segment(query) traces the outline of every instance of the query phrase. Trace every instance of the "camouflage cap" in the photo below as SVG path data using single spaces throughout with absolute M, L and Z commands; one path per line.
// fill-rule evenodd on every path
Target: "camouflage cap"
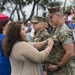
M 33 23 L 45 22 L 47 21 L 46 18 L 39 16 L 36 17 L 30 21 Z
M 54 6 L 56 7 L 48 8 L 49 14 L 48 16 L 50 17 L 51 16 L 57 12 L 60 12 L 61 10 L 59 6 Z

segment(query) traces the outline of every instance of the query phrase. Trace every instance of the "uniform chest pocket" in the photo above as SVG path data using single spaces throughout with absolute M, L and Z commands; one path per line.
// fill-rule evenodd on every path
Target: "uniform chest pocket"
M 60 42 L 58 36 L 55 35 L 51 37 L 53 39 L 54 43 L 54 45 L 58 46 L 59 44 L 60 46 Z

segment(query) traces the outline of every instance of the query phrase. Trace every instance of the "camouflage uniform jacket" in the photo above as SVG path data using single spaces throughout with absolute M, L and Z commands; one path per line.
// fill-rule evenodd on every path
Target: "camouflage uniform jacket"
M 72 33 L 71 33 L 69 28 L 63 23 L 62 23 L 59 28 L 56 29 L 51 35 L 51 37 L 54 41 L 54 45 L 52 51 L 51 50 L 50 54 L 46 60 L 48 62 L 52 63 L 59 64 L 59 63 L 62 59 L 65 54 L 65 49 L 64 51 L 63 46 L 69 44 L 73 43 L 73 37 Z M 69 62 L 63 67 L 58 71 L 52 72 L 49 74 L 47 75 L 75 75 L 72 69 L 72 65 L 71 64 L 75 65 L 74 61 L 71 61 Z M 75 68 L 75 67 L 74 66 L 74 68 Z
M 40 42 L 45 40 L 49 37 L 51 36 L 49 34 L 45 29 L 43 30 L 38 34 L 35 34 L 33 38 L 33 41 L 36 42 Z
M 45 28 L 44 30 L 40 31 L 40 33 L 39 34 L 35 34 L 33 38 L 33 41 L 36 42 L 40 42 L 45 40 L 50 37 L 50 35 L 46 30 Z M 39 49 L 39 51 L 43 50 L 47 47 L 45 45 L 43 48 Z M 42 65 L 44 70 L 44 65 L 46 64 L 42 63 Z

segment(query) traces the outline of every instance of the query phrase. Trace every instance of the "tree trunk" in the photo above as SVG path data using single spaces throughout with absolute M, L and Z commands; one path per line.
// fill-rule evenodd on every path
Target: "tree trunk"
M 19 7 L 23 17 L 23 23 L 25 21 L 26 17 L 26 16 L 22 10 L 21 3 L 19 0 Z
M 18 0 L 15 0 L 16 8 L 17 15 L 18 17 L 18 21 L 20 21 L 19 9 L 18 6 Z
M 66 4 L 67 0 L 65 0 L 64 5 L 64 10 L 65 12 Z
M 31 13 L 30 17 L 24 22 L 26 24 L 28 20 L 32 20 L 31 19 L 34 14 L 34 10 L 37 3 L 39 3 L 40 0 L 35 1 L 35 0 L 34 1 L 34 2 Z
M 13 14 L 16 9 L 16 6 L 12 11 L 12 13 L 10 14 L 10 18 L 12 21 L 12 16 Z
M 36 15 L 37 17 L 38 15 L 38 2 L 37 4 Z

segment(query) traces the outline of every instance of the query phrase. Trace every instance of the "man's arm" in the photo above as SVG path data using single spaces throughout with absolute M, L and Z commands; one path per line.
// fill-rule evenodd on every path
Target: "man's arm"
M 57 64 L 61 67 L 65 65 L 65 63 L 66 65 L 68 61 L 69 63 L 69 61 L 74 55 L 74 44 L 70 44 L 63 46 L 63 47 L 66 53 L 59 64 Z
M 63 47 L 66 53 L 65 54 L 62 59 L 58 65 L 51 64 L 49 65 L 50 71 L 54 72 L 55 71 L 61 68 L 68 63 L 70 59 L 74 56 L 74 44 L 70 44 L 63 46 Z

